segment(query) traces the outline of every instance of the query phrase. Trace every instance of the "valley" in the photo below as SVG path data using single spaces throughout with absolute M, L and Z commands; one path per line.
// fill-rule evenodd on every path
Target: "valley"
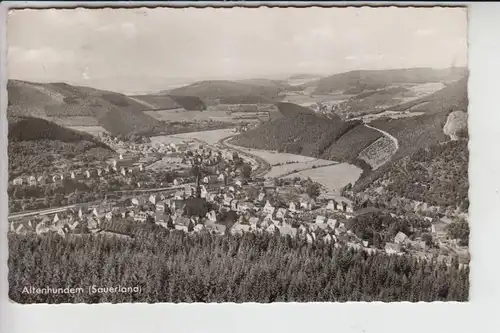
M 240 81 L 203 81 L 152 95 L 130 96 L 63 84 L 12 83 L 13 99 L 9 101 L 9 187 L 10 231 L 16 235 L 56 233 L 62 235 L 118 235 L 132 238 L 150 224 L 159 229 L 153 233 L 178 231 L 196 237 L 205 233 L 238 237 L 244 233 L 290 236 L 310 244 L 335 244 L 336 248 L 438 261 L 449 265 L 457 259 L 464 268 L 468 263 L 468 236 L 463 232 L 468 210 L 465 138 L 467 127 L 467 98 L 462 95 L 465 79 L 445 83 L 408 81 L 396 84 L 390 80 L 369 78 L 357 72 L 335 76 L 291 81 L 257 79 Z M 176 210 L 177 202 L 194 204 L 189 210 Z M 381 228 L 380 221 L 389 225 Z

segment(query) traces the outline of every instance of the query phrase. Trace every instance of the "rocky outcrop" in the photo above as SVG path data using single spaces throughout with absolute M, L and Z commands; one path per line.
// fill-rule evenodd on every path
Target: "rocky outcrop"
M 464 136 L 467 132 L 467 118 L 468 120 L 467 113 L 461 111 L 454 111 L 449 114 L 446 122 L 443 128 L 444 134 L 448 136 L 453 140 L 457 140 L 459 137 Z

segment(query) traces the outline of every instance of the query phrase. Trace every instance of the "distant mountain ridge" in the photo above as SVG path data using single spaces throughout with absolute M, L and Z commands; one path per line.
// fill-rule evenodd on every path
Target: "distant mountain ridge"
M 129 97 L 144 105 L 145 109 L 144 110 L 150 111 L 157 110 L 184 109 L 188 111 L 201 111 L 206 109 L 205 103 L 199 98 L 195 96 L 177 96 L 169 95 L 165 93 L 157 93 L 159 94 L 139 95 L 134 95 Z
M 281 100 L 280 93 L 287 88 L 278 81 L 263 79 L 254 79 L 252 80 L 236 81 L 220 80 L 202 81 L 168 91 L 168 94 L 178 96 L 195 96 L 201 99 L 206 103 L 212 104 L 216 103 L 225 104 L 244 104 L 267 103 L 272 103 Z
M 329 93 L 337 91 L 354 94 L 363 92 L 365 90 L 371 90 L 383 88 L 398 83 L 424 83 L 433 82 L 456 81 L 466 76 L 468 72 L 467 68 L 458 67 L 444 69 L 422 68 L 394 69 L 382 70 L 356 70 L 324 77 L 315 82 L 310 83 L 307 85 L 315 85 L 315 93 Z

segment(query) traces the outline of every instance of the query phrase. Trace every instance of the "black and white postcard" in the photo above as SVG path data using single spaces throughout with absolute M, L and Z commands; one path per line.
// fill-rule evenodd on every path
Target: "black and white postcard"
M 15 303 L 128 303 L 421 302 L 469 301 L 469 195 L 467 13 L 466 7 L 209 8 L 153 8 L 11 9 L 7 16 L 8 224 L 8 294 Z

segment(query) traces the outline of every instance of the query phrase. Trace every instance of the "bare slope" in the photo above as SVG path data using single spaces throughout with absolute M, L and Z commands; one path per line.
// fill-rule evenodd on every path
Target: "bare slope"
M 461 110 L 466 111 L 468 104 L 467 83 L 468 77 L 464 77 L 457 81 L 449 84 L 444 88 L 428 96 L 406 103 L 401 104 L 395 107 L 391 107 L 391 110 L 398 111 L 403 111 L 408 110 L 414 112 L 444 112 L 452 110 Z
M 31 116 L 50 119 L 56 122 L 60 120 L 67 125 L 100 125 L 113 134 L 127 134 L 132 132 L 151 133 L 163 126 L 160 122 L 142 112 L 144 105 L 122 94 L 85 87 L 74 86 L 63 83 L 35 83 L 13 80 L 9 80 L 8 85 L 8 114 L 14 116 Z M 82 119 L 86 119 L 90 123 L 81 124 Z

